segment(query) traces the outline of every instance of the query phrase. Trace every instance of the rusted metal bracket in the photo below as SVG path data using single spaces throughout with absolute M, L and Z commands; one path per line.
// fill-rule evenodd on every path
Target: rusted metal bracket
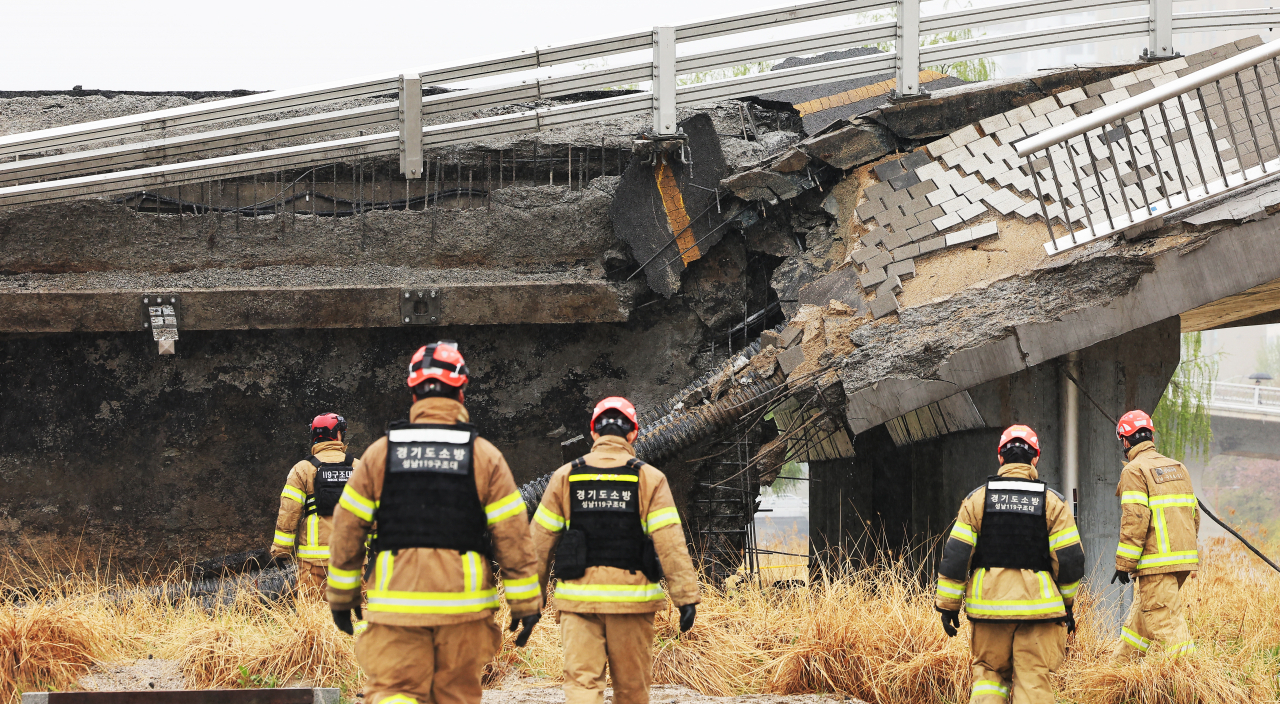
M 442 319 L 440 291 L 436 289 L 419 289 L 409 290 L 401 290 L 399 299 L 401 323 L 405 325 L 440 325 Z
M 157 343 L 159 354 L 175 354 L 178 335 L 178 327 L 181 314 L 181 298 L 176 294 L 146 294 L 141 299 L 141 312 L 143 328 L 151 331 L 153 338 Z

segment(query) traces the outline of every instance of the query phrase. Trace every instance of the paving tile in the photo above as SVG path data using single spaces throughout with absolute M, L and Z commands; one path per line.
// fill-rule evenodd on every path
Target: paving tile
M 1020 106 L 1002 113 L 1010 125 L 1019 124 L 1036 116 L 1028 106 Z
M 957 214 L 965 221 L 973 219 L 987 212 L 987 207 L 980 202 L 978 203 L 974 203 L 960 210 Z
M 882 269 L 893 261 L 892 255 L 889 252 L 879 251 L 866 262 L 869 269 Z
M 990 135 L 1000 130 L 1008 127 L 1009 123 L 1003 114 L 997 114 L 983 119 L 979 121 L 979 125 L 985 134 Z
M 1180 70 L 1188 67 L 1187 59 L 1184 57 L 1179 57 L 1171 60 L 1161 61 L 1158 65 L 1166 75 L 1175 73 Z
M 998 226 L 996 222 L 989 222 L 974 226 L 972 229 L 972 236 L 970 242 L 978 239 L 998 235 Z
M 895 190 L 886 182 L 878 182 L 866 188 L 864 192 L 869 199 L 878 199 L 892 194 Z
M 916 174 L 922 181 L 931 179 L 943 173 L 947 170 L 940 162 L 931 160 L 929 163 L 917 169 Z
M 1112 77 L 1110 80 L 1114 89 L 1122 88 L 1136 83 L 1143 79 L 1136 78 L 1136 72 L 1132 72 Z
M 1170 73 L 1150 79 L 1154 88 L 1177 79 L 1176 73 Z
M 957 147 L 962 147 L 976 140 L 980 137 L 976 128 L 971 125 L 966 126 L 949 135 Z
M 948 169 L 931 179 L 941 188 L 951 185 L 959 181 L 963 178 L 958 172 L 952 169 Z
M 878 319 L 898 311 L 898 303 L 897 298 L 891 295 L 879 295 L 870 302 L 870 310 L 873 318 Z
M 998 146 L 992 136 L 985 136 L 967 145 L 966 145 L 972 154 L 977 155 L 989 152 Z
M 1259 46 L 1264 42 L 1256 35 L 1252 35 L 1235 41 L 1234 43 L 1236 48 L 1240 51 L 1246 51 L 1257 46 Z
M 959 224 L 963 221 L 957 213 L 947 213 L 940 217 L 932 221 L 935 230 L 940 232 Z
M 883 198 L 884 205 L 889 209 L 902 205 L 911 199 L 910 193 L 904 190 L 899 190 L 891 193 Z
M 974 188 L 967 191 L 963 194 L 972 202 L 976 202 L 993 194 L 997 191 L 987 184 L 983 183 Z
M 912 240 L 910 236 L 906 231 L 889 233 L 884 237 L 883 242 L 886 249 L 892 250 L 910 243 Z
M 939 157 L 945 153 L 954 150 L 957 146 L 949 135 L 940 139 L 930 143 L 925 147 L 929 154 L 935 158 Z
M 1075 112 L 1069 107 L 1065 107 L 1050 113 L 1046 116 L 1052 126 L 1056 126 L 1072 120 L 1076 118 Z
M 908 171 L 917 169 L 931 162 L 932 158 L 922 150 L 916 150 L 909 154 L 901 160 L 903 167 Z
M 979 166 L 977 172 L 984 181 L 994 180 L 995 176 L 1008 170 L 1008 167 L 1002 163 L 987 163 L 987 164 Z
M 896 190 L 904 190 L 921 182 L 915 171 L 909 171 L 890 178 L 889 182 Z
M 1103 100 L 1097 96 L 1092 96 L 1083 101 L 1076 103 L 1071 106 L 1077 116 L 1081 116 L 1090 112 L 1104 105 Z
M 975 176 L 966 176 L 952 185 L 952 190 L 959 195 L 967 192 L 982 184 Z
M 1164 71 L 1162 67 L 1162 63 L 1153 63 L 1153 64 L 1142 69 L 1134 73 L 1135 78 L 1139 81 L 1149 80 L 1158 76 L 1163 75 Z
M 956 194 L 952 190 L 949 184 L 927 194 L 926 199 L 931 206 L 940 205 L 945 202 L 954 198 Z
M 1002 144 L 1009 144 L 1026 136 L 1025 130 L 1020 124 L 1016 124 L 995 133 Z
M 972 156 L 967 160 L 959 164 L 958 168 L 968 176 L 970 176 L 977 173 L 979 169 L 990 164 L 982 155 Z
M 1059 108 L 1056 98 L 1050 96 L 1027 105 L 1036 116 L 1041 116 Z
M 885 211 L 885 209 L 878 199 L 864 204 L 856 209 L 856 216 L 860 222 L 867 222 L 879 214 Z
M 919 199 L 932 192 L 939 189 L 932 180 L 925 180 L 921 179 L 918 183 L 911 186 L 907 189 L 910 195 L 915 199 Z M 919 177 L 919 170 L 914 173 Z
M 876 165 L 873 169 L 880 181 L 885 182 L 893 178 L 906 172 L 900 160 L 895 160 Z
M 872 248 L 876 244 L 880 243 L 889 233 L 881 227 L 875 227 L 869 232 L 861 237 L 859 241 L 868 248 Z
M 944 164 L 948 168 L 954 168 L 959 165 L 962 161 L 969 159 L 972 155 L 964 147 L 960 147 L 952 151 L 943 154 L 941 158 Z
M 916 272 L 914 260 L 907 260 L 899 262 L 895 262 L 889 265 L 886 269 L 886 275 L 897 276 L 901 279 L 906 279 L 914 277 Z
M 917 242 L 938 232 L 931 222 L 923 222 L 923 223 L 909 230 L 908 233 L 913 241 Z
M 1088 97 L 1082 88 L 1073 88 L 1055 95 L 1061 105 L 1065 106 L 1069 106 L 1082 101 Z
M 882 268 L 872 268 L 866 273 L 859 275 L 859 283 L 864 291 L 871 291 L 873 287 L 884 281 L 887 277 L 885 270 Z
M 945 237 L 932 237 L 919 242 L 920 251 L 920 255 L 927 254 L 945 248 Z
M 1087 97 L 1093 97 L 1101 95 L 1102 93 L 1115 89 L 1111 81 L 1108 79 L 1083 86 Z
M 1004 187 L 1013 187 L 1015 183 L 1020 176 L 1019 172 L 1012 170 L 1006 170 L 996 175 L 993 180 L 1001 186 Z
M 893 260 L 896 262 L 914 258 L 919 252 L 919 245 L 914 243 L 897 248 L 893 252 Z
M 1023 206 L 1023 201 L 1015 196 L 1009 196 L 1011 197 L 1002 199 L 994 205 L 997 211 L 1003 216 L 1007 216 L 1014 212 L 1019 207 Z M 1002 192 L 1008 193 L 1006 190 Z
M 882 282 L 877 286 L 876 291 L 877 297 L 902 292 L 902 283 L 900 277 L 890 274 L 886 271 L 886 280 Z
M 1016 214 L 1024 218 L 1030 218 L 1041 213 L 1041 204 L 1038 202 L 1033 200 L 1023 204 L 1023 205 L 1015 209 Z
M 972 234 L 970 229 L 963 229 L 950 234 L 946 235 L 944 239 L 945 246 L 950 247 L 965 243 L 969 240 Z
M 926 199 L 922 198 L 914 198 L 900 206 L 904 215 L 914 215 L 929 208 L 930 207 Z
M 1048 117 L 1041 115 L 1021 124 L 1021 125 L 1029 136 L 1049 128 L 1051 124 Z
M 917 219 L 923 224 L 945 215 L 945 212 L 940 205 L 933 206 L 916 214 Z
M 957 213 L 964 208 L 969 206 L 971 202 L 969 199 L 962 195 L 954 199 L 943 203 L 942 206 L 945 213 Z
M 1154 86 L 1154 81 L 1151 79 L 1145 79 L 1127 87 L 1127 90 L 1131 96 L 1136 95 L 1151 90 Z
M 918 220 L 912 215 L 905 215 L 895 217 L 890 219 L 889 225 L 894 231 L 903 232 L 919 224 Z
M 1122 88 L 1104 93 L 1100 96 L 1106 105 L 1117 103 L 1130 97 L 1127 90 Z
M 1035 183 L 1031 177 L 1023 175 L 1019 175 L 1014 180 L 1011 186 L 1013 189 L 1020 193 L 1034 194 L 1035 187 Z
M 865 246 L 860 249 L 854 250 L 851 255 L 852 260 L 859 265 L 863 264 L 872 257 L 876 255 L 878 251 L 874 246 Z

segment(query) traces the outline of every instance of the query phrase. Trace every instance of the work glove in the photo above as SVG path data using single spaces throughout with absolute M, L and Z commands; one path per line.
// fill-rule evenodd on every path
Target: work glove
M 679 626 L 682 633 L 690 630 L 694 623 L 696 615 L 696 604 L 688 604 L 679 607 Z
M 945 633 L 948 637 L 953 637 L 957 634 L 960 625 L 959 616 L 959 611 L 947 610 L 940 609 L 935 606 L 935 610 L 939 612 L 941 616 L 942 625 Z
M 1118 580 L 1124 585 L 1128 585 L 1131 580 L 1130 574 L 1128 572 L 1121 570 L 1116 570 L 1112 578 L 1110 583 L 1113 584 Z
M 352 621 L 352 612 L 350 609 L 336 610 L 331 610 L 334 622 L 338 629 L 348 635 L 354 635 L 354 629 Z
M 1065 607 L 1066 615 L 1064 622 L 1067 627 L 1068 634 L 1073 634 L 1076 630 L 1076 623 L 1073 612 L 1073 606 L 1069 605 Z
M 511 632 L 517 631 L 518 626 L 522 628 L 515 640 L 516 647 L 524 647 L 527 643 L 534 627 L 541 617 L 541 613 L 534 613 L 534 614 L 522 617 L 513 616 L 509 628 Z

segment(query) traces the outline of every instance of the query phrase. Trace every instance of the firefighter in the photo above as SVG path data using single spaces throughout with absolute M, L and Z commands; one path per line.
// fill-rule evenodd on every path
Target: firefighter
M 329 544 L 334 510 L 353 468 L 360 465 L 344 444 L 347 425 L 345 419 L 336 413 L 325 413 L 315 417 L 310 428 L 312 446 L 310 457 L 292 466 L 282 493 L 274 540 L 269 552 L 274 559 L 291 556 L 296 546 L 297 568 L 297 583 L 300 590 L 312 591 L 323 597 L 330 555 Z M 302 531 L 298 530 L 300 517 L 303 524 Z
M 664 473 L 636 459 L 632 444 L 639 433 L 635 407 L 624 398 L 610 396 L 596 406 L 589 426 L 594 443 L 591 452 L 558 469 L 552 476 L 534 518 L 533 534 L 537 553 L 540 587 L 545 594 L 553 550 L 558 581 L 554 594 L 559 615 L 564 656 L 564 689 L 567 704 L 603 704 L 606 664 L 611 675 L 615 704 L 645 704 L 649 701 L 654 615 L 667 600 L 659 583 L 664 575 L 671 599 L 678 608 L 680 631 L 692 628 L 699 599 L 698 584 L 679 517 Z
M 1187 578 L 1198 570 L 1197 539 L 1200 515 L 1188 471 L 1181 463 L 1162 455 L 1155 449 L 1153 424 L 1146 412 L 1135 410 L 1125 414 L 1118 422 L 1117 435 L 1126 454 L 1127 463 L 1122 471 L 1116 494 L 1121 500 L 1122 517 L 1113 584 L 1117 579 L 1127 585 L 1136 574 L 1133 603 L 1112 654 L 1113 662 L 1123 662 L 1148 652 L 1154 642 L 1162 643 L 1165 653 L 1177 656 L 1194 652 L 1195 648 L 1182 612 L 1180 591 Z
M 362 466 L 353 473 L 335 511 L 328 598 L 337 628 L 352 634 L 351 613 L 360 603 L 366 537 L 376 523 L 370 549 L 365 616 L 369 626 L 356 642 L 355 658 L 367 677 L 364 700 L 370 704 L 480 704 L 482 671 L 501 646 L 502 636 L 493 614 L 501 605 L 490 560 L 497 560 L 513 629 L 524 626 L 515 643 L 523 647 L 540 616 L 542 603 L 525 505 L 502 453 L 477 433 L 462 402 L 470 373 L 454 342 L 442 341 L 419 348 L 412 358 L 407 382 L 413 397 L 408 420 L 390 424 L 388 434 L 374 442 L 362 456 Z
M 936 607 L 948 638 L 957 634 L 962 601 L 971 624 L 972 674 L 971 704 L 1002 704 L 1012 698 L 1014 704 L 1052 704 L 1054 700 L 1050 676 L 1064 660 L 1066 636 L 1076 630 L 1072 605 L 1084 572 L 1085 556 L 1072 512 L 1062 496 L 1038 480 L 1039 442 L 1032 428 L 1015 424 L 1004 431 L 998 444 L 999 472 L 965 498 L 946 544 L 939 570 Z

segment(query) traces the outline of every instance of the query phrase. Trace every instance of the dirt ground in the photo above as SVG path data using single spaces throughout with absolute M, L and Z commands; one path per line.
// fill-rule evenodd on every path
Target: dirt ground
M 162 690 L 184 689 L 184 681 L 179 661 L 148 658 L 96 666 L 90 673 L 79 680 L 80 688 L 89 691 L 133 691 L 153 689 Z

